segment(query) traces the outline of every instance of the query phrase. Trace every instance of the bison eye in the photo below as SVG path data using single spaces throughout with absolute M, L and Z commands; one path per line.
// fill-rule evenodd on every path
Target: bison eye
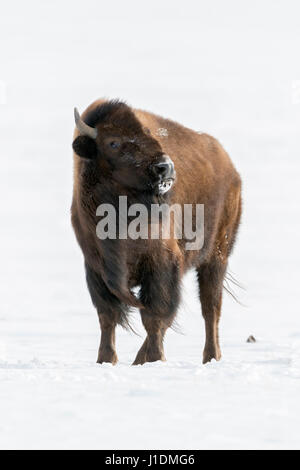
M 116 149 L 120 147 L 120 143 L 115 141 L 111 141 L 113 142 L 110 142 L 110 147 L 114 149 Z

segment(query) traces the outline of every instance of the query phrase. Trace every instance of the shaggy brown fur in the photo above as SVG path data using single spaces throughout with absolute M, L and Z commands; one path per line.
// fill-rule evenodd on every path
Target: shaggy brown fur
M 204 363 L 221 357 L 218 333 L 218 327 L 221 311 L 223 281 L 226 271 L 228 258 L 233 247 L 241 213 L 241 181 L 226 152 L 216 139 L 206 134 L 200 134 L 177 123 L 144 111 L 134 109 L 119 101 L 98 100 L 88 107 L 81 117 L 85 123 L 98 129 L 98 137 L 94 140 L 75 131 L 73 144 L 74 154 L 74 187 L 72 209 L 72 223 L 80 246 L 84 254 L 87 282 L 92 300 L 98 312 L 102 334 L 97 362 L 117 362 L 115 343 L 115 328 L 117 324 L 128 325 L 127 314 L 129 306 L 139 307 L 147 336 L 133 364 L 164 360 L 163 341 L 166 330 L 172 325 L 180 299 L 180 283 L 183 275 L 190 267 L 197 270 L 202 309 L 206 330 L 206 341 L 203 356 Z M 96 226 L 100 219 L 96 215 L 96 207 L 102 203 L 111 203 L 117 208 L 119 195 L 127 196 L 129 205 L 136 202 L 143 203 L 148 207 L 153 203 L 204 204 L 205 218 L 205 236 L 203 249 L 196 251 L 185 251 L 185 239 L 153 240 L 131 239 L 101 240 L 96 237 Z M 176 181 L 169 192 L 159 196 L 153 188 L 151 169 L 165 154 L 169 155 L 175 165 Z M 139 298 L 135 297 L 131 291 L 134 286 L 140 286 Z

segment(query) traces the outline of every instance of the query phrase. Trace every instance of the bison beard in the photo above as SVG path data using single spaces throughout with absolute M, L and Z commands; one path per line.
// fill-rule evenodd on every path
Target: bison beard
M 203 362 L 221 358 L 219 342 L 218 327 L 221 311 L 223 281 L 226 271 L 228 258 L 234 244 L 241 214 L 240 179 L 227 154 L 216 140 L 205 134 L 201 135 L 176 123 L 143 111 L 135 110 L 121 102 L 99 100 L 91 105 L 81 117 L 76 110 L 75 116 L 77 128 L 74 135 L 74 185 L 72 209 L 72 222 L 77 239 L 84 255 L 87 284 L 93 303 L 97 310 L 101 329 L 101 338 L 97 362 L 116 364 L 115 329 L 118 324 L 130 328 L 128 314 L 130 307 L 138 307 L 147 336 L 134 361 L 135 365 L 164 359 L 163 341 L 166 331 L 173 323 L 180 299 L 180 285 L 183 274 L 190 268 L 197 269 L 201 302 L 206 331 L 206 342 L 203 355 Z M 99 205 L 105 203 L 112 204 L 117 210 L 119 196 L 127 196 L 128 204 L 143 203 L 148 209 L 152 203 L 205 204 L 205 237 L 203 249 L 196 251 L 185 251 L 186 239 L 178 240 L 171 237 L 167 240 L 98 239 L 96 233 L 97 220 L 96 210 Z M 140 286 L 139 297 L 135 297 L 131 290 L 134 286 Z M 172 187 L 166 193 L 158 188 Z M 163 183 L 175 179 L 173 186 Z M 166 129 L 166 133 L 158 132 L 162 128 Z

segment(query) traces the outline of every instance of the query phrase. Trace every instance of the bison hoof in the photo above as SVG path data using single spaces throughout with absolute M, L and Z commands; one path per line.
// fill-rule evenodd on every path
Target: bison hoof
M 145 353 L 144 350 L 141 354 L 139 353 L 138 353 L 136 358 L 132 365 L 142 365 L 148 362 L 165 361 L 166 361 L 164 354 L 164 353 L 159 351 L 155 352 L 149 352 Z
M 205 349 L 203 355 L 203 364 L 205 364 L 209 362 L 213 359 L 214 359 L 218 362 L 221 358 L 221 352 L 219 348 L 208 348 L 210 349 Z
M 161 361 L 165 362 L 166 360 L 166 359 L 163 352 L 160 352 L 156 353 L 151 353 L 147 355 L 147 362 L 152 362 Z
M 104 363 L 110 363 L 113 365 L 114 365 L 118 362 L 118 358 L 116 353 L 115 351 L 110 349 L 105 349 L 107 350 L 100 350 L 98 356 L 97 363 L 101 364 Z

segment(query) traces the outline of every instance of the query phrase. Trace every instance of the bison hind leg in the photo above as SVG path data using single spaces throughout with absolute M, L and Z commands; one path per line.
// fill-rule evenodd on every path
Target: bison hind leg
M 226 271 L 227 264 L 216 259 L 214 259 L 208 264 L 202 266 L 197 270 L 201 304 L 202 308 L 202 314 L 205 320 L 206 340 L 203 355 L 203 364 L 209 362 L 213 359 L 217 360 L 217 361 L 221 359 L 221 352 L 219 342 L 219 322 L 221 313 L 223 281 Z

